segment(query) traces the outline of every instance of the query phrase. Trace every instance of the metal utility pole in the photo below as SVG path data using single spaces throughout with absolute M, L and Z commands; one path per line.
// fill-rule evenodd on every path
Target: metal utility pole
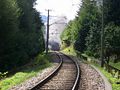
M 101 67 L 105 66 L 104 65 L 104 0 L 102 0 L 102 24 L 101 37 Z
M 46 54 L 48 54 L 48 50 L 49 38 L 49 10 L 50 12 L 49 8 L 47 11 L 48 11 L 47 24 L 47 35 L 46 40 L 47 38 L 46 43 Z

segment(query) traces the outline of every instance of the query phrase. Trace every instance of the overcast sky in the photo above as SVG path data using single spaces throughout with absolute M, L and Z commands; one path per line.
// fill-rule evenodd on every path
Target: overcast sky
M 36 4 L 37 3 L 38 4 L 34 7 L 40 12 L 42 13 L 40 14 L 47 16 L 47 11 L 44 10 L 47 9 L 51 9 L 52 11 L 50 13 L 51 16 L 66 16 L 68 19 L 69 20 L 75 19 L 74 18 L 76 14 L 76 11 L 78 11 L 79 5 L 77 4 L 80 4 L 81 0 L 37 0 Z M 75 6 L 72 5 L 73 3 L 74 5 Z

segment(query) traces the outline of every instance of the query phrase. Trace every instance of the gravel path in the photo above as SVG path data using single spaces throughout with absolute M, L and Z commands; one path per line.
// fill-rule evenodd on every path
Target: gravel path
M 31 78 L 27 80 L 19 85 L 15 86 L 14 86 L 9 90 L 29 90 L 29 88 L 30 88 L 40 81 L 41 80 L 43 79 L 49 74 L 58 66 L 58 62 L 59 62 L 58 58 L 53 52 L 52 55 L 53 59 L 54 57 L 53 62 L 54 62 L 52 67 L 49 67 L 43 70 L 39 73 L 38 74 L 38 75 Z
M 105 90 L 112 90 L 112 87 L 110 83 L 106 77 L 101 73 L 103 72 L 100 72 L 100 70 L 94 66 L 92 65 L 91 65 L 102 77 L 105 83 Z
M 78 63 L 80 63 L 81 73 L 81 78 L 80 83 L 79 90 L 105 90 L 105 85 L 103 80 L 99 73 L 93 68 L 89 65 L 81 62 Z

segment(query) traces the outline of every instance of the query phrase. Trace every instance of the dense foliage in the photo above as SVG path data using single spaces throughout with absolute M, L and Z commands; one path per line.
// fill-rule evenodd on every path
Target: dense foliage
M 87 46 L 90 45 L 93 41 L 94 43 L 93 38 L 96 39 L 98 38 L 94 38 L 94 34 L 96 33 L 97 36 L 97 33 L 96 32 L 99 32 L 99 27 L 100 23 L 99 18 L 100 18 L 98 8 L 96 5 L 96 4 L 95 0 L 94 2 L 92 2 L 89 0 L 83 0 L 83 3 L 81 9 L 80 7 L 80 12 L 78 13 L 79 17 L 78 19 L 80 23 L 79 22 L 80 27 L 79 30 L 78 37 L 75 43 L 75 49 L 76 49 L 81 52 L 83 52 L 87 49 L 91 50 L 91 48 L 95 46 L 94 44 L 89 47 Z M 87 37 L 87 41 L 86 39 Z M 98 40 L 97 42 L 99 42 Z M 93 49 L 92 51 L 94 51 Z
M 78 33 L 76 28 L 77 26 L 76 22 L 77 24 L 76 20 L 76 18 L 74 21 L 70 21 L 65 29 L 62 33 L 61 36 L 61 40 L 65 40 L 70 43 L 73 43 L 77 37 L 77 33 Z
M 22 65 L 28 62 L 29 62 L 30 58 L 31 58 L 38 53 L 44 51 L 44 47 L 43 30 L 42 31 L 43 24 L 41 18 L 39 14 L 33 7 L 35 3 L 35 0 L 0 0 L 0 71 L 4 71 L 13 69 L 14 68 Z
M 110 57 L 112 60 L 113 58 L 115 62 L 118 62 L 120 59 L 120 24 L 119 26 L 120 20 L 120 0 L 104 0 L 103 5 L 103 10 L 102 8 L 102 4 L 101 0 L 82 0 L 82 5 L 79 10 L 78 14 L 74 20 L 70 21 L 64 32 L 63 32 L 61 36 L 63 41 L 64 39 L 73 42 L 70 44 L 74 44 L 74 48 L 78 51 L 82 53 L 85 53 L 91 56 L 98 58 L 100 57 L 101 39 L 101 32 L 102 26 L 101 28 L 102 22 L 102 10 L 103 12 L 104 18 L 103 16 L 104 22 L 104 57 L 109 63 Z M 73 39 L 72 37 L 77 37 Z M 72 32 L 76 31 L 75 32 L 75 33 Z M 71 33 L 73 34 L 68 34 Z

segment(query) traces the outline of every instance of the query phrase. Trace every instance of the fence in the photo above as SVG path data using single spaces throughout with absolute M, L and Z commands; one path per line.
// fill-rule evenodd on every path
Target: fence
M 120 79 L 120 70 L 110 65 L 106 62 L 104 60 L 104 69 L 110 73 L 111 73 L 112 76 L 116 78 Z M 77 53 L 80 58 L 84 60 L 88 61 L 90 60 L 87 60 L 91 58 L 91 62 L 101 65 L 99 64 L 101 63 L 100 60 L 98 60 L 92 57 L 93 58 L 86 56 L 88 55 L 83 55 L 79 53 Z
M 106 63 L 108 62 L 104 62 L 104 66 L 107 71 L 112 74 L 112 76 L 117 78 L 120 79 L 120 70 L 108 64 Z

